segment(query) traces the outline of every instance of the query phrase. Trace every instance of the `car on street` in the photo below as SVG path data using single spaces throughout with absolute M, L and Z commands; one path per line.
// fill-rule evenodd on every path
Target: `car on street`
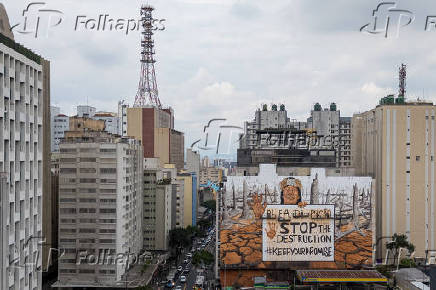
M 181 277 L 180 275 L 180 282 L 185 283 L 186 283 L 186 276 L 182 275 Z
M 183 271 L 183 267 L 181 266 L 180 265 L 177 269 L 178 272 L 182 272 Z
M 182 288 L 179 284 L 179 286 L 177 286 L 176 285 L 175 290 L 182 290 Z
M 189 267 L 186 267 L 184 270 L 185 275 L 186 274 L 189 273 L 190 270 Z
M 173 288 L 175 284 L 172 280 L 168 280 L 165 286 L 165 288 L 169 288 L 169 289 Z

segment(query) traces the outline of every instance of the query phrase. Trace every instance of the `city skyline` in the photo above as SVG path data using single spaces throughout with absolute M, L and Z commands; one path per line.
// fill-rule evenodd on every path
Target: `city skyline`
M 320 4 L 313 1 L 279 2 L 262 6 L 260 1 L 152 1 L 157 19 L 165 19 L 165 30 L 156 32 L 156 72 L 162 104 L 173 106 L 179 121 L 175 128 L 186 133 L 186 145 L 201 137 L 201 129 L 211 118 L 225 118 L 235 125 L 241 125 L 261 103 L 284 103 L 289 109 L 292 119 L 303 119 L 316 101 L 325 104 L 336 101 L 345 117 L 369 109 L 384 95 L 397 92 L 397 66 L 403 62 L 408 64 L 408 97 L 415 98 L 424 96 L 431 101 L 435 91 L 430 72 L 436 60 L 436 54 L 431 51 L 432 33 L 423 29 L 426 16 L 434 5 L 427 1 L 416 3 L 398 3 L 398 7 L 413 11 L 416 17 L 414 25 L 403 27 L 398 38 L 385 38 L 360 32 L 359 28 L 373 19 L 371 15 L 379 1 L 360 1 L 354 4 L 338 1 Z M 99 15 L 106 14 L 113 18 L 137 19 L 141 1 L 132 1 L 129 6 L 112 1 L 103 7 L 98 1 L 90 1 L 86 7 L 72 1 L 47 2 L 46 6 L 51 9 L 58 9 L 64 13 L 62 23 L 48 31 L 48 37 L 42 32 L 38 38 L 15 32 L 16 40 L 51 59 L 54 73 L 52 84 L 52 104 L 60 107 L 69 116 L 77 105 L 88 104 L 105 111 L 116 111 L 117 101 L 124 99 L 133 104 L 139 78 L 139 33 L 135 31 L 127 35 L 121 31 L 73 31 L 78 15 L 98 19 Z M 22 12 L 28 2 L 6 0 L 5 4 L 12 25 L 22 22 Z M 339 9 L 343 12 L 332 17 L 332 13 Z M 425 37 L 426 42 L 417 41 Z M 222 102 L 215 102 L 219 98 Z

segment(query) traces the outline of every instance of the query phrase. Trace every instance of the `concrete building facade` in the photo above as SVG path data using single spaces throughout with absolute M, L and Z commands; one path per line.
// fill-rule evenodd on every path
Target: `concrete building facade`
M 435 210 L 436 206 L 435 183 L 435 120 L 436 108 L 432 103 L 418 102 L 410 102 L 405 104 L 379 105 L 374 109 L 363 113 L 354 115 L 352 122 L 352 163 L 358 175 L 370 175 L 376 179 L 377 205 L 377 238 L 391 236 L 395 233 L 404 233 L 416 247 L 416 257 L 425 257 L 425 251 L 435 249 L 436 243 L 436 221 Z
M 183 191 L 183 187 L 178 189 L 176 179 L 177 174 L 175 166 L 169 164 L 162 166 L 161 161 L 157 158 L 144 158 L 144 199 L 144 214 L 143 227 L 144 249 L 150 251 L 167 251 L 169 244 L 169 231 L 177 226 L 177 214 L 176 210 L 178 191 Z
M 6 192 L 3 191 L 1 202 L 2 206 L 2 255 L 0 256 L 1 282 L 1 289 L 40 289 L 42 285 L 42 279 L 41 272 L 36 270 L 42 266 L 42 248 L 40 243 L 43 237 L 42 226 L 42 215 L 43 193 L 50 179 L 45 170 L 46 164 L 50 149 L 50 113 L 49 109 L 50 99 L 49 89 L 50 81 L 49 63 L 26 48 L 0 33 L 0 166 L 0 172 L 6 173 Z M 10 28 L 3 6 L 0 6 L 2 16 L 1 21 L 6 28 Z M 25 263 L 33 265 L 32 267 L 25 267 Z M 48 194 L 51 189 L 48 184 Z
M 121 280 L 122 275 L 126 272 L 125 265 L 121 263 L 114 263 L 113 259 L 107 258 L 109 261 L 96 265 L 85 259 L 89 255 L 97 256 L 105 253 L 110 257 L 116 257 L 117 254 L 130 252 L 138 255 L 143 247 L 142 229 L 143 213 L 143 182 L 142 147 L 139 142 L 133 139 L 115 137 L 105 132 L 85 132 L 80 134 L 74 131 L 70 135 L 67 131 L 66 138 L 60 145 L 59 208 L 59 247 L 65 250 L 65 254 L 61 258 L 59 262 L 58 285 L 63 287 L 84 286 L 110 286 Z

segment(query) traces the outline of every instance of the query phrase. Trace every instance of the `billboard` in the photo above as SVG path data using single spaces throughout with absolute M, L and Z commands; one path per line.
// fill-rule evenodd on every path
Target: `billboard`
M 334 261 L 334 231 L 335 227 L 334 218 L 334 205 L 307 205 L 303 207 L 296 205 L 267 205 L 262 220 L 262 243 L 263 261 L 278 261 L 287 262 L 310 261 Z

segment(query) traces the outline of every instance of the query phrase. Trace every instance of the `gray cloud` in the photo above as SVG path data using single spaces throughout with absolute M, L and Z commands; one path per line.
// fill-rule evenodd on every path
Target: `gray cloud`
M 315 101 L 325 105 L 335 101 L 344 115 L 372 108 L 384 94 L 397 92 L 397 68 L 403 62 L 408 64 L 408 94 L 410 98 L 422 97 L 423 88 L 427 99 L 434 100 L 436 89 L 433 77 L 436 66 L 436 54 L 432 49 L 436 43 L 435 32 L 424 32 L 425 15 L 436 15 L 436 3 L 430 0 L 416 1 L 398 1 L 398 7 L 414 11 L 416 18 L 415 22 L 401 30 L 399 38 L 384 39 L 381 35 L 360 34 L 359 28 L 371 20 L 371 14 L 379 2 L 372 0 L 347 1 L 343 0 L 320 1 L 310 0 L 284 1 L 236 0 L 157 0 L 149 2 L 156 7 L 156 18 L 166 18 L 166 30 L 155 34 L 158 85 L 162 102 L 175 108 L 177 128 L 185 132 L 187 145 L 201 136 L 202 126 L 213 118 L 225 118 L 241 127 L 244 120 L 252 119 L 254 110 L 263 103 L 282 102 L 286 104 L 291 118 L 305 120 Z M 48 38 L 37 39 L 17 34 L 15 39 L 52 61 L 52 99 L 67 113 L 73 113 L 76 105 L 88 102 L 102 110 L 116 111 L 117 100 L 126 99 L 133 104 L 139 78 L 139 36 L 137 32 L 126 35 L 120 32 L 95 32 L 73 31 L 76 15 L 92 16 L 107 13 L 114 17 L 137 18 L 140 0 L 125 1 L 102 0 L 82 1 L 52 0 L 47 2 L 51 7 L 65 11 L 65 22 L 50 33 Z M 28 2 L 21 0 L 4 0 L 12 23 L 20 22 L 21 12 Z

